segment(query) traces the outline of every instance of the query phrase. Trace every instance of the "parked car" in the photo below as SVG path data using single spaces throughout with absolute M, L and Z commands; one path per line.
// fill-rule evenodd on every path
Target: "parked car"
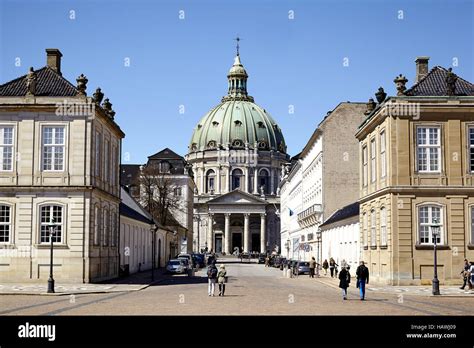
M 189 254 L 182 253 L 177 256 L 177 259 L 182 259 L 180 258 L 187 259 L 189 264 L 191 267 L 195 267 L 192 256 L 193 255 Z
M 172 259 L 168 261 L 166 268 L 166 272 L 168 273 L 179 274 L 183 274 L 187 272 L 187 268 L 186 261 L 185 259 Z
M 259 254 L 258 258 L 258 262 L 259 264 L 264 263 L 265 263 L 266 256 L 267 255 L 262 253 L 260 254 Z
M 309 274 L 310 271 L 309 266 L 309 262 L 301 261 L 297 263 L 297 269 L 298 275 L 303 274 Z

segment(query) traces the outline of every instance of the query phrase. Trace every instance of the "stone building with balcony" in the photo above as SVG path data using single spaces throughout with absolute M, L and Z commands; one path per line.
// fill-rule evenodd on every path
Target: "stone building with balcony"
M 317 250 L 329 250 L 336 248 L 324 243 L 333 243 L 333 238 L 325 238 L 325 234 L 319 234 L 319 226 L 336 211 L 358 200 L 358 185 L 359 179 L 358 168 L 358 145 L 357 140 L 353 135 L 364 116 L 366 105 L 362 103 L 343 102 L 327 114 L 317 127 L 306 145 L 288 170 L 280 185 L 282 202 L 285 202 L 285 209 L 282 208 L 282 226 L 291 226 L 292 236 L 282 234 L 282 249 L 296 250 L 289 257 L 297 257 L 299 249 L 299 257 L 307 259 L 314 257 L 320 262 L 321 257 Z
M 437 66 L 429 70 L 428 65 L 429 57 L 417 57 L 416 62 L 416 73 L 415 82 L 410 89 L 406 87 L 407 77 L 400 75 L 395 78 L 397 95 L 388 97 L 381 87 L 376 94 L 378 104 L 369 101 L 369 113 L 355 135 L 359 141 L 360 161 L 360 215 L 362 258 L 370 269 L 372 280 L 393 285 L 426 284 L 432 282 L 434 265 L 433 248 L 435 240 L 438 246 L 438 277 L 441 283 L 458 283 L 464 258 L 474 259 L 474 85 L 458 76 L 450 69 Z

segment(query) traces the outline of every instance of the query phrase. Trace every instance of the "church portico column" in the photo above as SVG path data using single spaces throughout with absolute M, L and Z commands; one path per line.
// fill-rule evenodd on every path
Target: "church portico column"
M 224 250 L 226 254 L 231 254 L 230 245 L 230 218 L 231 214 L 229 213 L 225 213 L 225 221 L 224 240 Z
M 261 253 L 266 253 L 266 215 L 267 214 L 263 213 L 261 214 L 260 215 L 260 239 Z
M 203 167 L 200 168 L 201 173 L 200 190 L 200 194 L 203 194 L 204 193 L 204 189 L 205 173 L 205 168 Z
M 230 192 L 230 166 L 228 166 L 228 168 L 227 166 L 225 170 L 226 172 L 226 184 L 225 182 L 226 187 L 224 191 L 225 193 Z
M 244 234 L 243 239 L 244 243 L 244 252 L 249 252 L 250 233 L 249 225 L 250 215 L 251 214 L 246 213 L 244 215 Z
M 221 167 L 219 166 L 217 167 L 216 176 L 216 187 L 215 192 L 216 194 L 220 194 L 221 192 Z
M 208 216 L 208 226 L 207 243 L 208 251 L 213 250 L 213 241 L 214 237 L 213 228 L 213 214 L 210 213 Z
M 249 193 L 249 171 L 248 167 L 244 167 L 244 175 L 245 179 L 244 184 L 244 191 L 247 193 Z

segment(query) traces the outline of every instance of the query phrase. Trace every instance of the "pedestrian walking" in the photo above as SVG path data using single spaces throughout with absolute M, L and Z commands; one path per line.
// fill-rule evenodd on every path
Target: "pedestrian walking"
M 317 265 L 314 257 L 313 256 L 309 263 L 309 276 L 310 278 L 314 278 L 315 271 L 316 265 Z
M 469 275 L 470 277 L 470 264 L 468 260 L 466 259 L 464 259 L 464 264 L 461 274 L 463 278 L 463 285 L 459 288 L 464 290 L 465 286 L 468 285 L 470 290 L 472 286 L 472 285 L 470 282 Z
M 471 261 L 470 264 L 471 265 L 469 270 L 470 274 L 470 282 L 469 289 L 473 289 L 474 285 L 474 262 Z
M 336 264 L 333 258 L 331 257 L 329 261 L 329 266 L 331 278 L 335 277 L 334 276 L 334 274 L 335 264 Z
M 329 268 L 329 264 L 326 258 L 323 263 L 322 267 L 324 270 L 325 276 L 327 276 L 327 269 Z
M 265 257 L 265 267 L 269 267 L 270 259 L 268 255 Z
M 357 288 L 359 288 L 360 292 L 360 298 L 361 300 L 365 300 L 365 285 L 369 283 L 369 271 L 367 267 L 365 266 L 364 261 L 361 261 L 356 271 L 357 281 Z
M 208 281 L 208 296 L 214 296 L 215 290 L 215 285 L 217 280 L 217 276 L 218 272 L 217 267 L 216 267 L 214 262 L 212 262 L 209 266 L 207 271 Z
M 225 286 L 226 280 L 227 275 L 225 267 L 223 264 L 221 264 L 219 270 L 217 277 L 218 279 L 219 292 L 219 296 L 224 296 L 225 290 Z
M 347 300 L 347 289 L 349 286 L 351 278 L 349 271 L 345 268 L 342 268 L 340 273 L 339 274 L 339 279 L 340 281 L 339 286 L 342 290 L 343 300 Z

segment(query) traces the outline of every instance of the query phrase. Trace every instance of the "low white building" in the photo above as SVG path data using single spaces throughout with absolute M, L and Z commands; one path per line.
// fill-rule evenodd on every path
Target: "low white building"
M 359 203 L 356 202 L 342 208 L 333 213 L 324 223 L 320 225 L 321 235 L 321 247 L 319 260 L 328 260 L 332 257 L 339 266 L 339 270 L 344 259 L 350 267 L 353 274 L 360 260 L 361 249 L 360 251 L 359 232 Z
M 164 267 L 170 256 L 173 246 L 176 242 L 176 234 L 172 231 L 156 225 L 150 214 L 137 203 L 126 190 L 122 188 L 121 192 L 120 215 L 120 267 L 123 273 L 133 273 L 146 270 L 151 269 L 152 265 L 152 250 L 155 249 L 155 268 Z M 153 233 L 155 233 L 155 238 L 153 242 Z

